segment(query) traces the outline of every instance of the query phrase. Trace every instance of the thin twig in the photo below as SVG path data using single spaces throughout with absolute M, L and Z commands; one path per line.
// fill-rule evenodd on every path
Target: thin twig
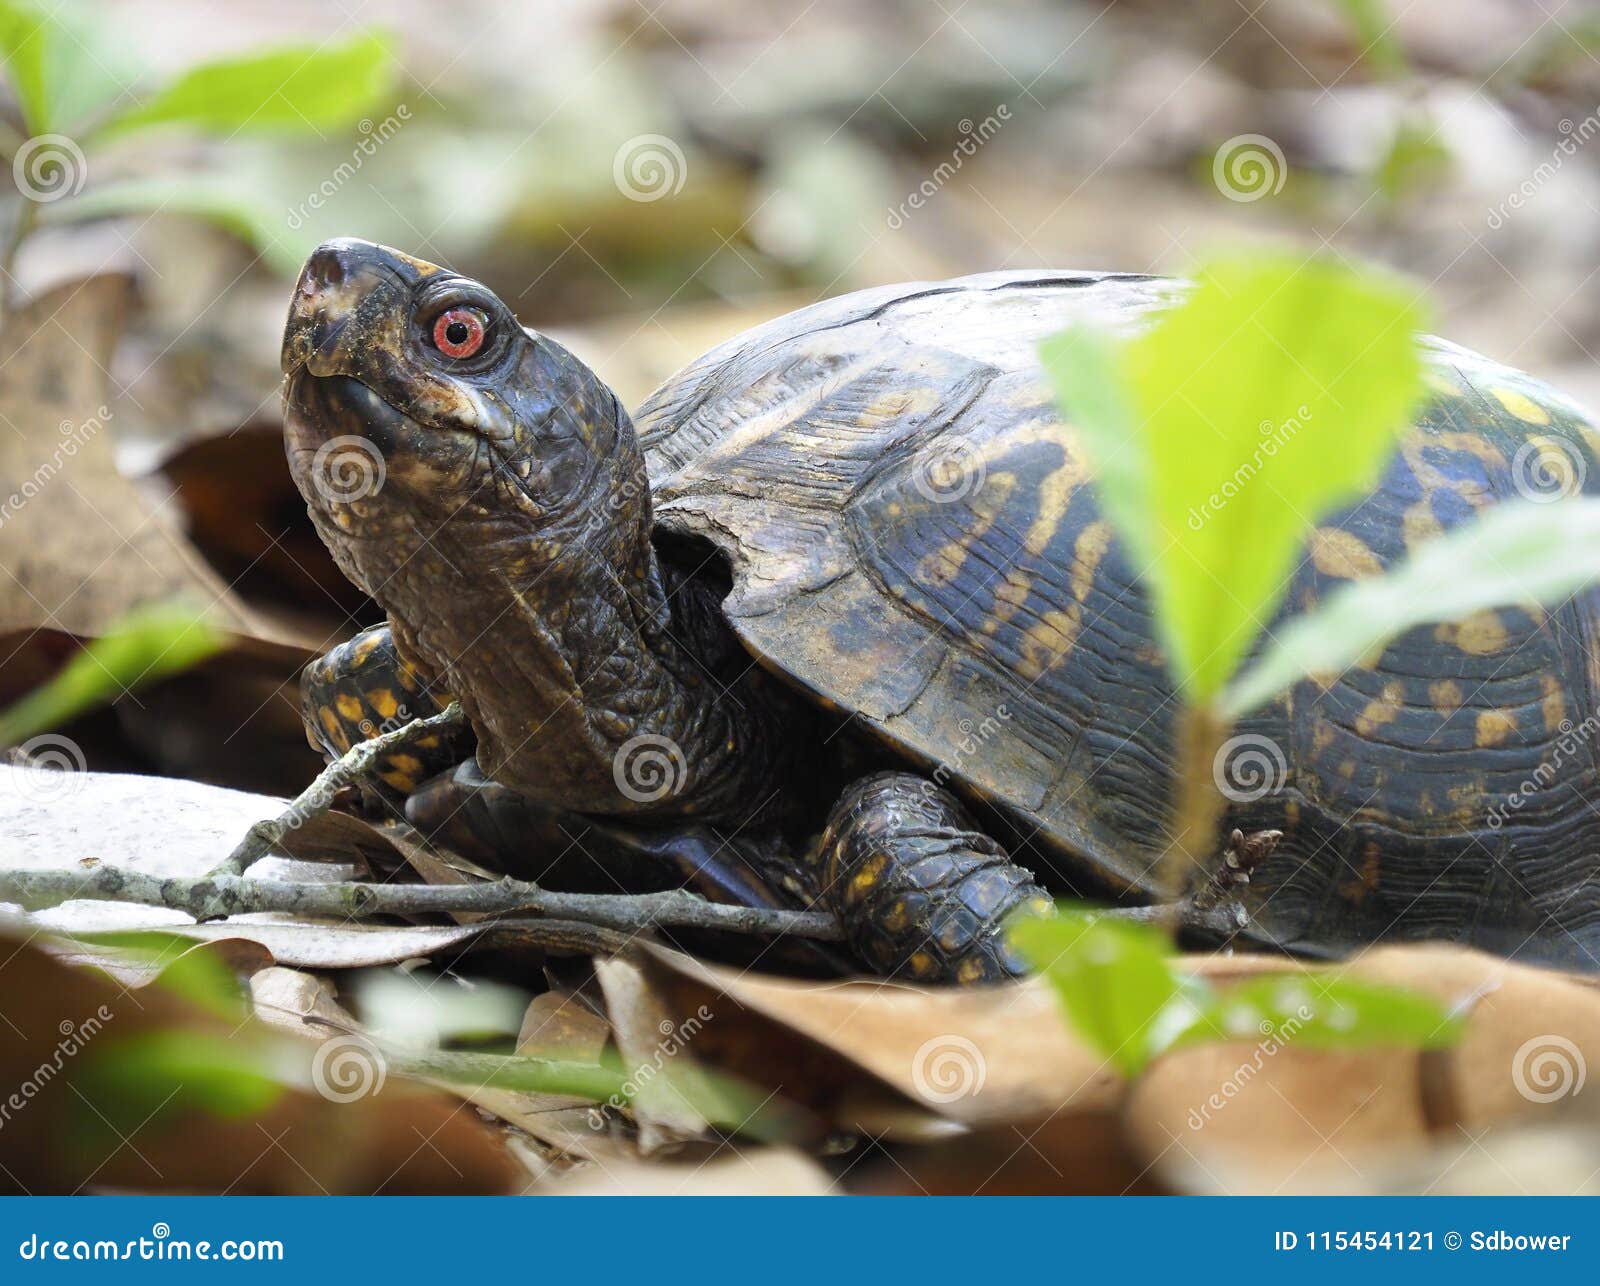
M 445 710 L 361 742 L 329 766 L 278 817 L 255 822 L 234 850 L 209 874 L 213 877 L 242 875 L 252 863 L 269 855 L 289 833 L 329 810 L 340 792 L 368 777 L 377 758 L 430 734 L 451 734 L 467 726 L 459 703 L 453 701 Z
M 634 895 L 553 892 L 510 878 L 488 883 L 453 885 L 292 882 L 213 874 L 199 877 L 162 877 L 123 868 L 103 866 L 87 874 L 81 869 L 16 870 L 0 872 L 0 898 L 34 911 L 77 899 L 136 903 L 180 910 L 204 922 L 247 913 L 286 913 L 325 918 L 369 919 L 380 916 L 443 913 L 509 914 L 531 912 L 637 934 L 658 927 L 693 928 L 755 934 L 779 934 L 825 941 L 843 940 L 838 918 L 830 914 L 711 903 L 685 889 Z

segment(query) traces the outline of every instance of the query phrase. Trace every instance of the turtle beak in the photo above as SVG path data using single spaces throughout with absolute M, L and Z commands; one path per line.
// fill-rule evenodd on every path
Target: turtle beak
M 284 373 L 291 376 L 302 369 L 317 377 L 356 373 L 362 347 L 392 329 L 379 324 L 383 314 L 402 313 L 413 286 L 424 277 L 441 272 L 441 268 L 377 244 L 353 238 L 339 238 L 320 245 L 307 260 L 292 295 L 280 359 Z

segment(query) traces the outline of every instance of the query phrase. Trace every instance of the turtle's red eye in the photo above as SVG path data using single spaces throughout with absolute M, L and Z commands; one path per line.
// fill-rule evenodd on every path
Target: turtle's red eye
M 433 342 L 439 351 L 452 358 L 468 358 L 480 350 L 485 337 L 485 322 L 482 314 L 474 308 L 458 307 L 442 313 L 434 323 L 432 333 Z

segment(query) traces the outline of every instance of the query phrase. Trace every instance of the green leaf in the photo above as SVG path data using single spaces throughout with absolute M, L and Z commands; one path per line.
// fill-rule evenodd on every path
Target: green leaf
M 112 625 L 104 635 L 85 646 L 51 679 L 0 714 L 0 745 L 14 745 L 42 730 L 57 727 L 79 713 L 149 681 L 187 669 L 222 648 L 224 639 L 213 627 L 186 607 L 169 603 L 138 608 Z
M 1053 917 L 1020 919 L 1010 929 L 1013 944 L 1053 986 L 1073 1027 L 1126 1077 L 1136 1076 L 1167 1041 L 1178 1015 L 1185 1019 L 1192 1012 L 1187 990 L 1167 961 L 1171 946 L 1165 935 L 1153 926 L 1079 912 L 1063 912 Z
M 227 1120 L 259 1114 L 271 1107 L 282 1095 L 284 1086 L 266 1071 L 266 1054 L 253 1042 L 243 1038 L 219 1039 L 216 1033 L 171 1028 L 93 1044 L 89 1061 L 74 1082 L 94 1109 L 94 1114 L 123 1136 L 149 1127 L 153 1117 L 199 1110 Z
M 32 135 L 68 130 L 124 93 L 135 78 L 135 72 L 127 43 L 119 38 L 106 15 L 66 0 L 48 6 L 23 0 L 0 0 L 0 55 L 22 111 L 25 126 Z
M 390 41 L 377 31 L 366 31 L 341 44 L 297 45 L 203 64 L 193 68 L 135 108 L 107 123 L 108 134 L 174 123 L 226 135 L 241 131 L 313 131 L 339 127 L 353 122 L 385 93 L 393 81 L 394 63 Z
M 1328 596 L 1313 612 L 1288 621 L 1255 662 L 1222 694 L 1221 711 L 1232 720 L 1244 715 L 1306 675 L 1340 672 L 1407 628 L 1438 622 L 1459 621 L 1475 613 L 1510 604 L 1553 604 L 1600 577 L 1600 499 L 1574 498 L 1551 503 L 1505 502 L 1479 517 L 1423 544 L 1411 557 L 1384 576 L 1350 582 Z
M 1449 150 L 1438 138 L 1438 128 L 1426 118 L 1415 121 L 1404 121 L 1399 125 L 1378 168 L 1376 180 L 1380 192 L 1389 202 L 1398 201 L 1418 191 L 1435 185 L 1448 175 L 1453 159 Z
M 227 1021 L 237 1023 L 244 1018 L 246 1012 L 238 978 L 219 955 L 193 939 L 159 931 L 140 930 L 78 935 L 78 941 L 108 949 L 157 971 L 156 985 L 177 994 L 197 1007 Z
M 1064 412 L 1083 432 L 1094 456 L 1101 502 L 1140 560 L 1176 680 L 1189 702 L 1203 703 L 1221 689 L 1279 604 L 1309 531 L 1324 512 L 1370 488 L 1423 393 L 1422 366 L 1414 336 L 1423 319 L 1410 290 L 1389 279 L 1350 270 L 1328 259 L 1259 255 L 1210 264 L 1185 302 L 1164 312 L 1147 332 L 1112 349 L 1055 339 L 1041 349 Z
M 1398 76 L 1407 71 L 1409 64 L 1405 52 L 1392 34 L 1394 23 L 1384 0 L 1336 0 L 1350 21 L 1362 46 L 1361 55 L 1379 75 Z
M 314 236 L 298 234 L 286 224 L 280 207 L 271 204 L 256 182 L 247 178 L 191 174 L 169 174 L 97 184 L 73 200 L 47 205 L 47 222 L 73 222 L 132 212 L 147 212 L 191 216 L 212 223 L 259 250 L 270 267 L 289 276 L 297 275 L 316 240 Z
M 1463 1020 L 1430 997 L 1419 993 L 1347 977 L 1289 975 L 1250 980 L 1213 997 L 1171 1044 L 1175 1048 L 1216 1040 L 1252 1039 L 1282 1045 L 1295 1044 L 1310 1048 L 1366 1047 L 1384 1045 L 1437 1049 L 1456 1043 L 1463 1029 Z

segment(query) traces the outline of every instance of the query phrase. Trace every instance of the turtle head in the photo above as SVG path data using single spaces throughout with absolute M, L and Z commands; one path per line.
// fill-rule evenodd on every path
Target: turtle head
M 325 243 L 309 257 L 293 294 L 283 342 L 286 440 L 291 470 L 318 527 L 347 572 L 383 602 L 372 581 L 400 577 L 393 591 L 413 600 L 442 596 L 437 582 L 410 587 L 392 556 L 420 543 L 464 548 L 476 567 L 491 566 L 512 549 L 523 568 L 533 574 L 575 553 L 614 560 L 648 531 L 648 485 L 631 426 L 611 390 L 565 348 L 519 324 L 509 307 L 485 286 L 451 271 L 368 241 L 341 239 Z

